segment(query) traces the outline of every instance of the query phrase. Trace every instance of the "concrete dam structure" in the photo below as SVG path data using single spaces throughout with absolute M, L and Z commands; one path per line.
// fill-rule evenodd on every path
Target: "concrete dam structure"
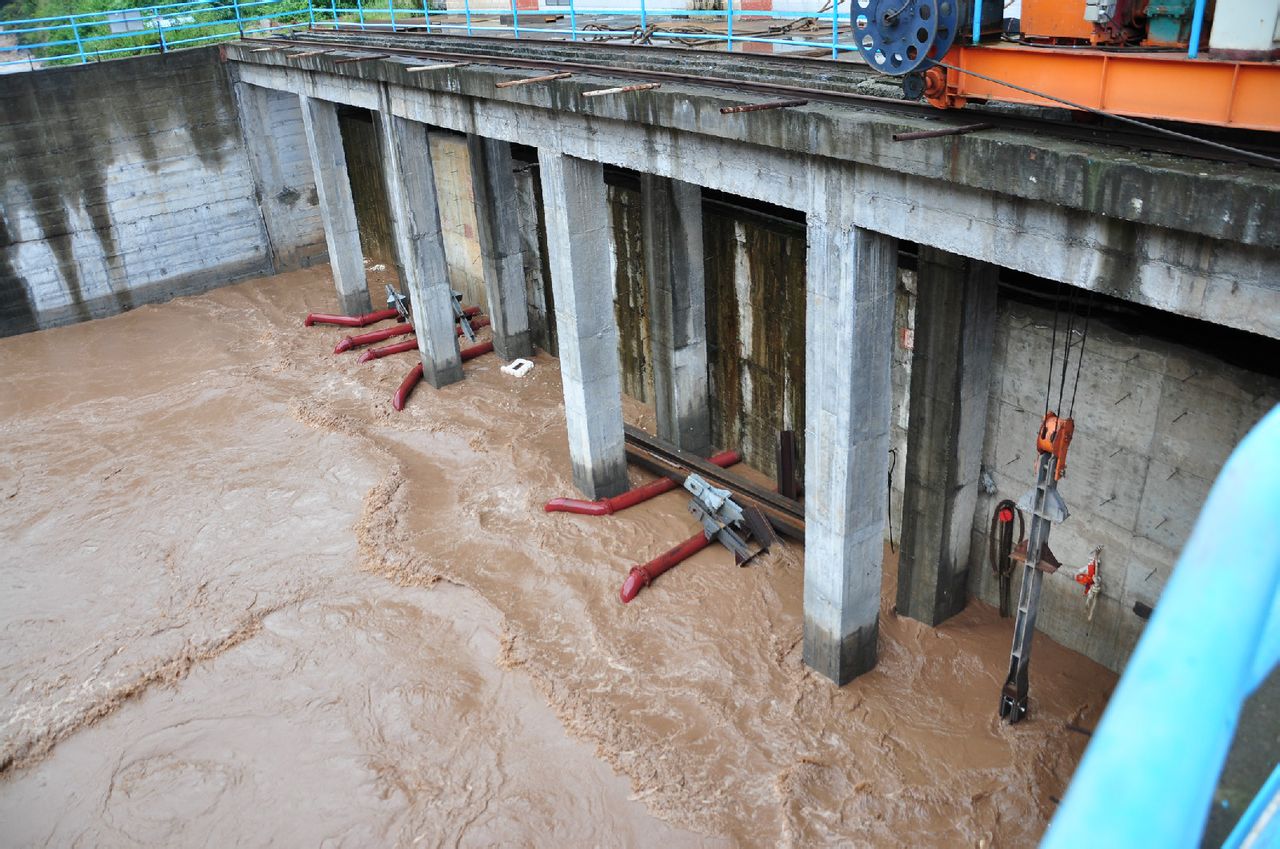
M 861 62 L 564 40 L 429 34 L 422 28 L 345 30 L 336 25 L 148 56 L 0 76 L 0 362 L 5 363 L 6 628 L 21 636 L 7 652 L 0 806 L 17 843 L 148 842 L 289 838 L 253 808 L 356 796 L 352 810 L 299 824 L 303 841 L 443 845 L 1032 845 L 1043 837 L 1120 676 L 1155 618 L 1212 489 L 1234 449 L 1280 401 L 1280 182 L 1274 133 L 1249 127 L 1160 133 L 1038 106 L 993 104 L 954 115 L 891 94 Z M 1274 764 L 1274 675 L 1247 705 L 1216 797 L 1205 846 L 1224 839 Z M 291 786 L 277 762 L 320 763 L 305 726 L 329 741 L 341 764 Z M 99 812 L 63 816 L 72 794 L 97 795 Z

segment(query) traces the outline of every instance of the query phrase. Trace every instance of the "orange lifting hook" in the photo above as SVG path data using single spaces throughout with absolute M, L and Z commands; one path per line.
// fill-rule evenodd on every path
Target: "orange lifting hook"
M 1053 454 L 1057 459 L 1054 476 L 1054 480 L 1060 480 L 1066 470 L 1066 456 L 1074 431 L 1074 420 L 1070 418 L 1060 419 L 1052 410 L 1045 414 L 1037 439 L 1037 449 L 1039 453 Z

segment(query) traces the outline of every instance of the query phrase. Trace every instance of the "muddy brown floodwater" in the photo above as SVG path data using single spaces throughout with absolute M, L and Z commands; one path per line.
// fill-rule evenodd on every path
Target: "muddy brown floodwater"
M 304 313 L 335 308 L 327 268 L 257 280 L 86 324 L 0 340 L 0 842 L 8 846 L 373 845 L 472 846 L 1030 846 L 1043 831 L 1086 743 L 1064 724 L 1094 724 L 1115 681 L 1112 673 L 1042 637 L 1037 646 L 1031 719 L 1010 728 L 995 713 L 1011 626 L 979 602 L 935 631 L 891 612 L 893 556 L 888 554 L 878 668 L 839 690 L 801 665 L 802 548 L 791 543 L 741 570 L 718 546 L 665 575 L 626 608 L 616 598 L 627 569 L 696 530 L 678 493 L 604 519 L 541 512 L 547 498 L 572 494 L 557 365 L 544 354 L 526 379 L 503 376 L 493 355 L 466 364 L 467 380 L 438 392 L 421 386 L 400 415 L 389 402 L 414 353 L 362 364 L 329 352 L 344 330 L 301 327 Z M 650 411 L 628 403 L 628 419 L 652 427 Z

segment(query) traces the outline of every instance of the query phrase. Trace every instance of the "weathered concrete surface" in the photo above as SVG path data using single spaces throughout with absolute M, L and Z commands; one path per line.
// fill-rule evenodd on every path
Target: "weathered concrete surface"
M 1128 151 L 1014 131 L 995 131 L 921 143 L 892 143 L 892 132 L 930 126 L 925 119 L 816 102 L 797 108 L 723 117 L 718 108 L 742 102 L 707 88 L 665 83 L 661 89 L 629 97 L 583 99 L 580 92 L 614 80 L 583 74 L 550 85 L 495 89 L 492 83 L 510 72 L 475 64 L 431 75 L 406 74 L 407 59 L 333 66 L 339 54 L 305 59 L 286 69 L 283 58 L 230 47 L 229 52 L 253 82 L 364 105 L 379 82 L 391 83 L 392 108 L 410 117 L 460 131 L 559 149 L 575 157 L 622 166 L 797 209 L 807 209 L 809 167 L 818 157 L 857 180 L 851 223 L 896 237 L 1189 316 L 1280 339 L 1280 228 L 1273 226 L 1280 210 L 1280 176 L 1264 169 Z
M 465 303 L 479 305 L 488 313 L 489 307 L 478 235 L 479 229 L 467 138 L 461 134 L 429 126 L 428 130 L 446 258 L 455 290 L 463 293 Z
M 396 117 L 385 111 L 377 114 L 396 252 L 398 276 L 410 300 L 424 380 L 437 389 L 463 379 L 462 365 L 455 328 L 453 293 L 446 260 L 427 128 L 423 125 Z
M 806 325 L 805 302 L 806 249 L 803 216 L 800 223 L 704 199 L 704 246 L 707 253 L 706 266 L 709 367 L 711 385 L 713 442 L 717 447 L 738 449 L 750 465 L 768 474 L 776 473 L 777 434 L 781 430 L 795 430 L 802 446 L 805 427 L 805 371 Z
M 291 94 L 235 82 L 233 86 L 243 136 L 253 170 L 259 207 L 267 233 L 272 264 L 276 273 L 310 266 L 328 258 L 316 187 L 306 141 L 299 99 Z
M 653 175 L 640 175 L 645 265 L 648 279 L 651 335 L 658 436 L 693 454 L 705 455 L 710 452 L 711 413 L 708 395 L 707 338 L 705 309 L 704 250 L 701 188 Z
M 374 265 L 394 265 L 396 261 L 395 243 L 385 175 L 385 166 L 376 118 L 377 113 L 362 109 L 342 107 L 338 111 L 338 120 L 361 248 L 367 270 Z M 370 292 L 371 300 L 380 304 L 382 294 L 375 285 Z
M 332 273 L 342 311 L 350 316 L 370 311 L 371 302 L 366 283 L 363 256 L 358 225 L 336 106 L 331 102 L 303 96 L 301 106 L 306 139 L 313 169 Z
M 617 326 L 613 312 L 613 287 L 609 285 L 604 180 L 600 165 L 545 150 L 539 152 L 541 183 L 555 297 L 561 371 L 564 389 L 566 424 L 575 486 L 589 498 L 596 499 L 620 494 L 629 488 L 625 458 Z
M 849 224 L 853 193 L 838 171 L 815 171 L 813 209 L 808 219 L 806 435 L 805 486 L 804 662 L 840 685 L 876 665 L 885 504 L 882 494 L 888 465 L 890 396 L 890 358 L 897 251 L 893 239 Z
M 494 344 L 498 356 L 505 360 L 531 356 L 533 352 L 530 339 L 520 226 L 510 143 L 471 135 L 467 141 L 477 229 Z
M 619 355 L 622 371 L 622 389 L 625 394 L 649 404 L 654 404 L 655 395 L 650 290 L 645 266 L 642 205 L 638 180 L 616 179 L 617 174 L 606 171 L 606 195 L 609 218 L 609 252 L 614 290 L 614 312 L 619 331 Z
M 515 175 L 527 303 L 532 343 L 555 356 L 558 349 L 555 336 L 554 299 L 551 286 L 546 245 L 546 229 L 543 222 L 540 181 L 537 162 L 524 162 Z
M 211 288 L 235 278 L 269 271 L 271 258 L 230 87 L 215 50 L 196 49 L 160 56 L 6 76 L 0 91 L 0 259 L 0 336 L 116 313 L 143 304 Z
M 1240 362 L 1226 362 L 1221 347 L 1215 352 L 1194 347 L 1205 344 L 1203 327 L 1141 334 L 1113 326 L 1095 313 L 1089 331 L 1074 413 L 1076 429 L 1060 491 L 1072 514 L 1068 520 L 1054 528 L 1050 545 L 1065 567 L 1044 579 L 1037 626 L 1043 633 L 1115 670 L 1122 669 L 1145 624 L 1133 611 L 1134 602 L 1156 605 L 1212 484 L 1230 452 L 1250 428 L 1280 400 L 1280 377 L 1264 346 L 1252 355 L 1234 339 Z M 996 500 L 1019 497 L 1034 483 L 1035 437 L 1042 413 L 1054 318 L 1051 310 L 1027 303 L 1004 301 L 997 323 L 983 466 L 996 490 L 979 494 L 971 553 L 971 591 L 986 602 L 996 603 L 998 588 L 987 562 L 987 528 Z M 1103 546 L 1101 572 L 1104 586 L 1092 621 L 1086 617 L 1081 587 L 1071 579 L 1097 545 Z M 1056 377 L 1051 403 L 1058 402 Z
M 986 426 L 996 308 L 998 268 L 921 246 L 918 257 L 914 349 L 910 374 L 910 406 L 897 597 L 898 612 L 934 626 L 962 610 L 968 597 L 970 547 Z

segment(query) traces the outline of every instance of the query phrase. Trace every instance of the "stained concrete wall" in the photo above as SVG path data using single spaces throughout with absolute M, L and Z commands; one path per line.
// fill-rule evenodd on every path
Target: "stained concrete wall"
M 430 131 L 430 142 L 445 251 L 453 286 L 463 293 L 465 303 L 480 305 L 487 313 L 489 308 L 477 233 L 475 202 L 470 173 L 470 160 L 465 136 L 454 133 Z
M 211 288 L 235 278 L 272 271 L 268 241 L 228 79 L 215 49 L 194 49 L 158 56 L 8 76 L 0 93 L 0 247 L 0 336 L 114 313 L 144 303 Z
M 1083 615 L 1082 592 L 1067 567 L 1045 579 L 1038 625 L 1043 632 L 1113 668 L 1122 666 L 1141 632 L 1143 622 L 1131 611 L 1135 602 L 1156 603 L 1216 476 L 1239 439 L 1280 399 L 1280 381 L 1228 363 L 1195 347 L 1127 334 L 1095 321 L 1090 329 L 1075 411 L 1076 429 L 1060 491 L 1073 515 L 1054 531 L 1049 543 L 1060 560 L 1074 568 L 1084 564 L 1094 546 L 1103 545 L 1104 590 L 1092 624 Z M 1041 416 L 1053 320 L 1049 311 L 1011 302 L 1001 308 L 983 464 L 996 483 L 998 494 L 979 499 L 978 516 L 989 518 L 996 497 L 1018 497 L 1032 484 L 1034 451 L 1030 441 Z M 989 601 L 995 598 L 988 568 L 973 568 L 974 592 Z M 975 522 L 974 552 L 986 552 L 985 530 Z
M 611 267 L 615 290 L 614 307 L 620 338 L 619 356 L 621 361 L 623 393 L 647 403 L 654 403 L 654 381 L 650 321 L 649 290 L 645 268 L 642 235 L 641 194 L 637 188 L 611 183 L 606 187 L 610 221 L 610 245 Z
M 769 474 L 775 473 L 777 432 L 783 429 L 795 429 L 801 443 L 804 426 L 805 234 L 803 224 L 715 199 L 705 199 L 703 209 L 712 435 L 714 446 L 739 450 L 749 464 Z M 654 403 L 654 383 L 648 282 L 644 263 L 640 191 L 633 176 L 606 170 L 610 226 L 610 253 L 624 393 L 645 403 Z
M 306 140 L 299 98 L 289 93 L 238 83 L 234 86 L 242 130 L 258 190 L 258 200 L 269 238 L 273 266 L 276 273 L 307 267 L 327 260 L 327 248 L 313 171 Z
M 891 424 L 891 444 L 890 473 L 892 485 L 888 492 L 889 508 L 886 535 L 895 547 L 901 540 L 905 494 L 906 464 L 909 419 L 911 371 L 914 342 L 916 279 L 915 271 L 899 268 L 897 290 L 895 300 L 895 329 L 893 345 L 891 377 L 892 399 Z
M 394 266 L 396 261 L 386 184 L 374 113 L 363 109 L 339 108 L 339 121 L 359 232 L 361 249 L 366 265 L 379 264 Z M 385 298 L 381 292 L 371 293 L 371 302 L 379 303 Z
M 527 151 L 530 160 L 517 160 L 515 179 L 522 244 L 523 265 L 525 270 L 529 325 L 533 344 L 553 355 L 557 354 L 556 328 L 554 318 L 554 297 L 551 289 L 541 191 L 536 152 Z
M 1067 521 L 1054 527 L 1049 543 L 1064 567 L 1044 580 L 1038 627 L 1041 632 L 1113 669 L 1122 669 L 1145 624 L 1133 611 L 1134 603 L 1156 604 L 1219 469 L 1239 440 L 1280 398 L 1280 379 L 1228 363 L 1214 353 L 1121 329 L 1095 316 L 1090 328 L 1075 410 L 1076 430 L 1060 490 L 1072 513 Z M 998 605 L 998 587 L 988 563 L 988 526 L 996 500 L 1017 499 L 1034 483 L 1034 438 L 1044 407 L 1045 378 L 1053 332 L 1053 313 L 1048 309 L 1002 297 L 999 303 L 982 472 L 993 491 L 980 493 L 974 517 L 970 592 L 987 603 Z M 896 535 L 901 533 L 902 471 L 905 465 L 911 334 L 914 314 L 914 272 L 900 273 L 894 357 L 894 444 L 898 451 L 892 514 Z M 1073 581 L 1074 570 L 1085 564 L 1096 545 L 1102 545 L 1103 591 L 1092 621 L 1086 618 L 1081 587 Z M 1057 377 L 1051 398 L 1057 406 Z
M 705 278 L 707 289 L 708 355 L 712 404 L 712 443 L 718 447 L 738 449 L 749 464 L 771 475 L 776 472 L 777 433 L 787 428 L 796 431 L 802 470 L 805 421 L 805 305 L 806 235 L 802 224 L 714 201 L 704 201 Z
M 771 475 L 775 470 L 777 431 L 793 428 L 802 444 L 804 424 L 805 232 L 801 222 L 709 198 L 703 210 L 713 436 L 715 446 L 740 450 L 748 463 Z M 644 264 L 639 183 L 628 173 L 606 168 L 610 247 L 609 252 L 624 393 L 645 403 L 653 403 L 652 347 L 649 332 L 648 286 Z M 470 303 L 486 306 L 483 284 L 479 278 L 474 208 L 464 140 L 454 133 L 431 133 L 442 226 L 446 234 L 446 252 L 454 282 Z M 536 164 L 530 163 L 516 173 L 531 331 L 536 345 L 553 351 L 554 324 Z

